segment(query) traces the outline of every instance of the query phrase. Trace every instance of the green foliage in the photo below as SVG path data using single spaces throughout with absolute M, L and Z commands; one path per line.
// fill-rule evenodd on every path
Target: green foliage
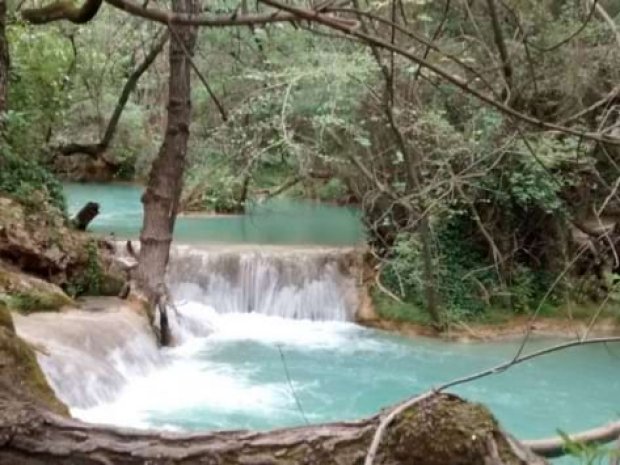
M 317 194 L 319 199 L 323 201 L 337 201 L 343 198 L 347 193 L 347 188 L 343 181 L 337 178 L 332 178 L 317 189 Z
M 185 192 L 182 200 L 183 208 L 188 211 L 205 211 L 221 213 L 229 213 L 238 212 L 240 205 L 240 199 L 242 179 L 233 173 L 232 168 L 221 155 L 212 154 L 206 158 L 206 162 L 193 166 L 187 173 L 185 184 Z
M 67 74 L 73 59 L 73 53 L 69 41 L 55 28 L 25 26 L 20 24 L 13 24 L 7 28 L 7 39 L 9 44 L 11 60 L 8 101 L 10 106 L 6 116 L 6 136 L 15 150 L 21 153 L 38 153 L 46 141 L 47 134 L 55 121 L 62 119 L 63 112 L 68 108 L 71 96 L 66 87 L 70 78 Z
M 589 445 L 571 440 L 569 435 L 562 431 L 558 430 L 558 432 L 564 441 L 564 446 L 569 455 L 577 459 L 581 465 L 604 465 L 614 463 L 620 456 L 620 450 L 616 449 L 609 449 L 603 446 L 595 444 Z
M 66 213 L 66 205 L 62 187 L 58 180 L 47 170 L 36 162 L 14 154 L 8 145 L 0 142 L 0 191 L 15 197 L 25 204 L 37 208 L 41 208 L 41 202 L 50 204 L 61 212 Z
M 6 302 L 8 307 L 25 314 L 34 312 L 57 311 L 63 306 L 67 304 L 67 300 L 55 294 L 48 294 L 40 292 L 20 292 L 5 297 Z M 0 295 L 0 302 L 2 299 L 2 295 Z
M 397 321 L 422 324 L 423 325 L 430 325 L 432 322 L 426 310 L 417 304 L 405 301 L 401 302 L 396 301 L 388 296 L 383 294 L 379 290 L 374 290 L 372 296 L 373 304 L 376 311 L 379 316 L 385 319 Z
M 507 308 L 516 313 L 527 313 L 533 311 L 537 306 L 552 282 L 551 276 L 547 272 L 533 270 L 523 265 L 517 265 L 508 276 L 503 276 L 486 254 L 485 249 L 476 243 L 474 234 L 476 226 L 465 216 L 456 216 L 442 220 L 436 227 L 436 251 L 433 268 L 443 317 L 447 322 L 464 320 L 485 319 L 487 313 L 493 309 Z M 423 264 L 421 254 L 421 246 L 416 236 L 409 234 L 401 234 L 392 249 L 392 254 L 382 276 L 384 285 L 406 302 L 401 306 L 393 306 L 385 312 L 399 319 L 407 315 L 408 308 L 425 308 L 424 293 Z M 554 293 L 546 306 L 552 306 L 558 303 Z

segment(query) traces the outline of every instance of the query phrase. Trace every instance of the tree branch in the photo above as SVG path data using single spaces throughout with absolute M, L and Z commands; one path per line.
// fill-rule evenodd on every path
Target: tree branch
M 177 14 L 161 9 L 143 7 L 129 0 L 106 0 L 110 5 L 134 15 L 165 24 L 188 25 L 218 27 L 251 25 L 297 21 L 298 15 L 294 14 L 277 11 L 261 14 L 236 14 L 217 16 L 193 16 L 181 14 Z M 331 18 L 336 22 L 340 23 L 344 26 L 355 27 L 358 22 L 341 18 Z M 311 10 L 320 15 L 323 9 Z
M 142 76 L 148 69 L 163 49 L 169 38 L 169 32 L 165 30 L 155 42 L 149 52 L 133 71 L 125 83 L 112 115 L 108 123 L 103 137 L 100 142 L 92 144 L 85 144 L 73 143 L 60 146 L 57 150 L 61 154 L 67 156 L 78 153 L 82 153 L 88 155 L 93 158 L 99 158 L 103 152 L 107 150 L 112 141 L 122 114 L 130 96 Z M 109 160 L 105 162 L 112 164 Z
M 586 132 L 544 121 L 537 118 L 520 112 L 469 86 L 467 82 L 436 65 L 408 51 L 394 45 L 378 37 L 367 34 L 353 27 L 344 24 L 339 20 L 312 10 L 308 10 L 281 3 L 276 0 L 259 0 L 260 2 L 272 7 L 297 15 L 298 18 L 319 23 L 331 28 L 361 39 L 368 44 L 394 52 L 433 72 L 445 80 L 490 106 L 507 115 L 541 129 L 552 130 L 600 142 L 604 142 L 613 145 L 620 145 L 620 138 L 607 136 L 598 132 Z
M 21 12 L 23 18 L 27 21 L 34 24 L 43 24 L 60 20 L 67 20 L 73 23 L 78 24 L 87 23 L 95 17 L 101 7 L 103 0 L 86 0 L 81 7 L 76 6 L 71 0 L 59 0 L 43 7 L 37 8 L 26 9 Z
M 595 338 L 588 340 L 578 340 L 547 347 L 538 351 L 525 355 L 521 353 L 513 359 L 495 366 L 489 369 L 453 380 L 442 385 L 423 394 L 405 401 L 395 408 L 386 416 L 383 419 L 376 430 L 363 465 L 373 465 L 376 456 L 382 439 L 388 427 L 395 418 L 408 409 L 418 403 L 432 396 L 433 394 L 442 392 L 453 387 L 489 376 L 504 372 L 515 365 L 546 355 L 573 347 L 597 344 L 606 344 L 612 342 L 620 342 L 620 337 L 607 337 L 603 338 Z
M 568 439 L 572 442 L 583 444 L 604 444 L 614 442 L 620 435 L 620 420 L 604 426 L 569 435 Z M 521 442 L 537 454 L 549 458 L 554 458 L 566 455 L 566 439 L 562 437 L 553 437 L 536 440 L 526 440 Z

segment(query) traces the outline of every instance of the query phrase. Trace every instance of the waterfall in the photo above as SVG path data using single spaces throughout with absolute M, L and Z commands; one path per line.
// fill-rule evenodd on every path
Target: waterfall
M 56 314 L 40 313 L 25 316 L 15 315 L 17 333 L 36 348 L 39 362 L 55 392 L 76 416 L 95 421 L 110 421 L 111 416 L 124 416 L 131 408 L 117 405 L 118 410 L 108 412 L 108 407 L 121 398 L 130 403 L 151 402 L 154 394 L 182 402 L 175 398 L 177 375 L 188 378 L 203 376 L 191 374 L 199 360 L 194 353 L 206 344 L 235 340 L 262 340 L 266 345 L 277 341 L 293 344 L 325 346 L 334 343 L 334 336 L 323 334 L 326 328 L 350 327 L 344 322 L 354 319 L 359 303 L 357 279 L 357 252 L 352 249 L 296 249 L 272 247 L 258 250 L 240 246 L 230 246 L 217 249 L 193 246 L 174 246 L 166 277 L 175 305 L 168 318 L 178 347 L 160 350 L 145 315 L 128 301 L 110 298 L 91 298 L 84 301 L 81 309 Z M 227 374 L 220 374 L 210 381 L 229 386 Z M 139 419 L 131 419 L 132 425 L 142 425 Z
M 329 249 L 311 248 L 295 250 L 275 247 L 258 251 L 240 247 L 232 247 L 216 250 L 186 246 L 178 246 L 173 249 L 168 270 L 168 282 L 174 299 L 178 302 L 199 302 L 210 307 L 219 313 L 254 313 L 291 319 L 300 319 L 318 321 L 347 321 L 353 319 L 357 310 L 358 300 L 355 272 L 352 265 L 355 253 L 352 249 Z
M 59 313 L 39 313 L 26 316 L 14 315 L 15 324 L 19 335 L 35 347 L 38 360 L 50 384 L 61 400 L 73 408 L 86 408 L 113 400 L 131 377 L 143 375 L 162 364 L 164 356 L 158 349 L 146 319 L 128 306 L 121 306 L 112 299 L 104 299 L 102 304 L 110 303 L 113 307 L 102 310 L 75 311 Z

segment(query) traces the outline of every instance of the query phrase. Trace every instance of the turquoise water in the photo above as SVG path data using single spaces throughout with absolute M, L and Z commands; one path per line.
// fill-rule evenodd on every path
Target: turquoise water
M 207 337 L 194 338 L 169 352 L 170 364 L 150 375 L 133 379 L 115 402 L 76 413 L 88 420 L 129 425 L 193 430 L 250 428 L 259 429 L 359 418 L 444 382 L 492 366 L 513 356 L 518 342 L 470 343 L 452 343 L 424 338 L 409 339 L 347 323 L 290 320 L 257 314 L 219 314 L 200 304 L 187 302 L 180 305 L 181 314 L 199 318 L 214 331 Z M 453 392 L 488 406 L 508 431 L 523 439 L 556 435 L 558 429 L 569 432 L 601 425 L 620 417 L 620 344 L 569 349 L 516 367 L 506 372 L 456 388 Z M 553 340 L 538 340 L 527 346 L 529 351 L 557 342 Z M 293 398 L 293 389 L 302 407 L 303 415 Z M 289 386 L 284 362 L 292 382 Z
M 128 374 L 128 383 L 114 400 L 88 409 L 72 409 L 72 413 L 86 420 L 129 426 L 190 430 L 251 428 L 260 429 L 360 418 L 441 383 L 492 366 L 513 356 L 519 342 L 503 342 L 460 344 L 422 338 L 409 339 L 343 322 L 292 320 L 252 313 L 218 313 L 199 299 L 177 302 L 182 316 L 208 329 L 207 334 L 188 338 L 181 346 L 166 351 L 167 364 L 149 373 Z M 508 431 L 523 439 L 557 435 L 557 429 L 568 432 L 594 427 L 620 418 L 620 344 L 574 348 L 515 367 L 506 372 L 456 388 L 453 392 L 488 406 Z M 179 218 L 175 239 L 186 242 L 351 245 L 364 239 L 358 213 L 354 209 L 280 200 L 253 207 L 247 216 Z M 101 213 L 92 226 L 95 231 L 126 237 L 138 236 L 142 218 L 141 189 L 135 186 L 70 184 L 65 187 L 71 212 L 90 200 L 101 203 Z M 552 340 L 537 340 L 527 346 L 529 351 L 556 342 Z M 562 464 L 577 463 L 564 458 Z
M 306 201 L 294 201 L 283 199 L 274 199 L 263 204 L 251 206 L 247 215 L 201 216 L 178 217 L 174 238 L 179 242 L 278 244 L 309 244 L 338 246 L 343 245 L 353 245 L 363 241 L 364 235 L 358 211 L 353 208 L 329 205 Z M 88 200 L 100 203 L 100 214 L 92 223 L 90 229 L 104 234 L 113 233 L 121 238 L 137 238 L 142 225 L 142 204 L 140 200 L 143 188 L 135 185 L 111 184 L 83 184 L 72 183 L 64 185 L 70 214 L 75 214 Z

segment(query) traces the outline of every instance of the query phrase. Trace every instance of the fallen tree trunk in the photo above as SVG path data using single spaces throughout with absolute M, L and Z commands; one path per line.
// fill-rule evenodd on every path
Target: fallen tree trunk
M 28 404 L 0 398 L 0 465 L 81 465 L 100 464 L 129 465 L 208 464 L 283 465 L 296 464 L 319 465 L 353 465 L 361 463 L 380 419 L 380 415 L 359 421 L 318 425 L 265 432 L 232 431 L 201 434 L 179 434 L 146 432 L 89 425 L 35 408 Z M 408 410 L 392 425 L 378 454 L 376 463 L 386 465 L 408 464 L 425 465 L 530 465 L 547 463 L 503 432 L 485 407 L 466 402 L 453 395 L 438 394 Z
M 585 431 L 568 436 L 570 441 L 590 445 L 611 443 L 617 439 L 620 440 L 620 420 L 604 426 Z M 564 438 L 560 437 L 551 438 L 536 440 L 522 441 L 525 445 L 540 455 L 550 458 L 554 458 L 566 455 L 566 442 Z

